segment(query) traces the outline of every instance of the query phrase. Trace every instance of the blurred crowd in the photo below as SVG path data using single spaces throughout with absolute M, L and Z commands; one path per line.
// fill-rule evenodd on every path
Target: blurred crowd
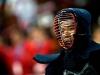
M 96 43 L 100 43 L 100 13 L 99 0 L 0 0 L 0 75 L 45 75 L 45 71 L 46 65 L 42 64 L 40 64 L 34 61 L 33 58 L 36 54 L 43 54 L 41 55 L 51 54 L 55 52 L 58 52 L 60 47 L 55 37 L 55 35 L 53 31 L 53 20 L 56 13 L 60 10 L 64 8 L 73 7 L 85 8 L 86 9 L 92 14 L 92 27 L 91 25 L 92 33 L 92 38 Z

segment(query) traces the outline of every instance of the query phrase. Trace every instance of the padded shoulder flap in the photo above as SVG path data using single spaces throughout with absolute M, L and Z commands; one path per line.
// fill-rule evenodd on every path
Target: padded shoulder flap
M 46 64 L 51 62 L 57 59 L 58 57 L 59 59 L 60 53 L 56 53 L 56 54 L 44 55 L 39 55 L 39 54 L 34 57 L 33 59 L 39 63 L 41 63 Z

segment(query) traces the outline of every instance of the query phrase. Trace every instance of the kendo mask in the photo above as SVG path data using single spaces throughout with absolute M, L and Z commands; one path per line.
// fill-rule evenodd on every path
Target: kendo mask
M 87 11 L 75 8 L 65 8 L 67 9 L 62 9 L 62 10 L 58 12 L 54 19 L 54 30 L 56 34 L 57 39 L 60 44 L 60 46 L 61 46 L 66 49 L 68 49 L 72 47 L 74 43 L 75 39 L 75 37 L 73 37 L 77 34 L 78 35 L 89 35 L 89 32 L 88 25 L 86 30 L 85 24 L 85 22 L 87 26 L 87 23 L 89 26 L 89 21 L 91 20 L 87 21 L 87 20 L 89 17 L 87 15 Z M 81 23 L 81 25 L 77 25 L 79 24 L 80 21 Z M 83 28 L 82 30 L 80 29 Z M 84 16 L 85 15 L 87 16 Z
M 77 22 L 76 21 L 75 14 L 70 12 L 65 13 L 67 12 L 63 10 L 61 12 L 56 15 L 54 25 L 55 30 L 57 37 L 58 40 L 61 46 L 66 49 L 71 48 L 72 44 L 73 46 L 74 40 L 74 35 L 76 32 Z

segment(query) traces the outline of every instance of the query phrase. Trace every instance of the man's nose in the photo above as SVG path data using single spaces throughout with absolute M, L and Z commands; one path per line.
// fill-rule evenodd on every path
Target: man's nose
M 64 34 L 67 35 L 71 35 L 70 31 L 64 31 Z

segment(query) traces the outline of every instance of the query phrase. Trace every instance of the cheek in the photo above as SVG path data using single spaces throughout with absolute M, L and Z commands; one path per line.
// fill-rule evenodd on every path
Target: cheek
M 70 33 L 72 36 L 76 33 L 76 30 L 71 30 Z
M 61 38 L 64 39 L 65 35 L 66 34 L 61 34 Z

